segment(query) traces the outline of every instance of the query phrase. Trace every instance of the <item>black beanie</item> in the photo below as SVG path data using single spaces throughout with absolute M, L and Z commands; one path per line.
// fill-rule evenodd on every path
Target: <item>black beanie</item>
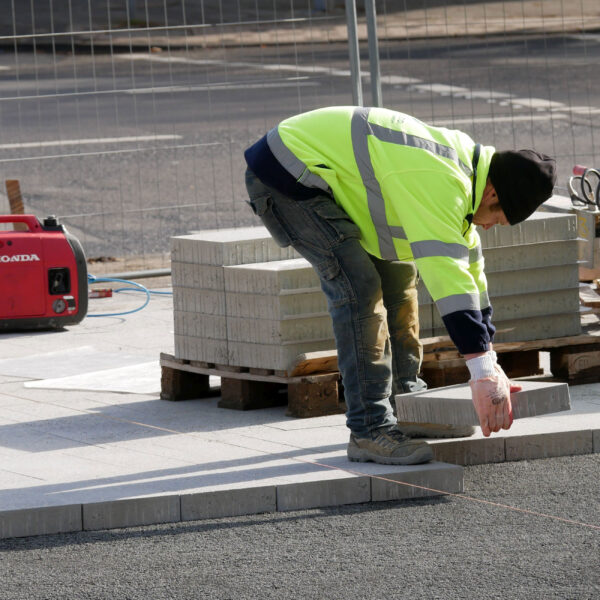
M 526 219 L 546 200 L 551 196 L 556 179 L 556 164 L 554 159 L 533 150 L 525 150 L 496 152 L 492 157 L 489 172 L 489 177 L 498 197 L 501 206 L 510 224 L 514 225 Z

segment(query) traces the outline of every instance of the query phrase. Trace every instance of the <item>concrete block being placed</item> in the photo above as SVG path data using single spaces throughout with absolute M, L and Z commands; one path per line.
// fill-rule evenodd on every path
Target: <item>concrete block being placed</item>
M 398 421 L 459 425 L 479 425 L 479 420 L 473 406 L 470 387 L 467 383 L 461 385 L 439 388 L 411 394 L 402 394 L 395 397 Z M 528 381 L 518 381 L 524 389 L 511 395 L 514 419 L 518 419 L 570 410 L 570 401 L 568 385 L 564 383 L 555 383 Z

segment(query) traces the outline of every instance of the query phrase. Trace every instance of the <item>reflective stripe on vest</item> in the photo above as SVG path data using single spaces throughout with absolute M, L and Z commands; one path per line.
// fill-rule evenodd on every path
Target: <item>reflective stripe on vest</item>
M 280 164 L 291 174 L 295 177 L 298 183 L 308 187 L 318 188 L 328 192 L 329 186 L 327 182 L 318 175 L 313 173 L 308 169 L 307 165 L 297 158 L 287 147 L 283 142 L 276 127 L 267 132 L 267 142 L 271 151 Z
M 380 186 L 375 174 L 368 147 L 368 136 L 372 135 L 380 141 L 423 149 L 434 154 L 450 159 L 458 165 L 468 176 L 472 176 L 472 170 L 460 160 L 455 149 L 421 137 L 390 129 L 368 121 L 370 108 L 358 107 L 354 110 L 351 126 L 351 136 L 355 158 L 363 184 L 366 189 L 369 212 L 377 233 L 379 249 L 382 259 L 399 260 L 393 241 L 394 238 L 407 240 L 405 233 L 401 227 L 390 226 L 386 219 L 385 203 Z M 460 244 L 445 244 L 432 239 L 410 244 L 414 259 L 433 256 L 448 256 L 468 261 L 470 257 L 468 249 Z

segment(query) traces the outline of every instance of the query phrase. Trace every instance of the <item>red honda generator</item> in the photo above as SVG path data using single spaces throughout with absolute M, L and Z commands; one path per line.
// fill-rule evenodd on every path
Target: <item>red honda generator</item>
M 80 242 L 59 223 L 56 217 L 48 217 L 41 222 L 33 215 L 0 215 L 0 222 L 17 224 L 14 230 L 0 230 L 0 331 L 43 329 L 57 329 L 80 322 L 86 316 L 88 301 L 88 290 L 86 258 Z

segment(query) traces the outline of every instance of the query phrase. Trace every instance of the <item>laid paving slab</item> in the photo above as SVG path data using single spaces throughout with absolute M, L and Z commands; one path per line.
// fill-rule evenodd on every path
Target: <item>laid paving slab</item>
M 462 384 L 413 393 L 397 395 L 395 399 L 398 421 L 460 425 L 479 425 L 479 420 L 473 406 L 471 390 L 469 384 Z M 568 384 L 531 381 L 520 381 L 523 390 L 511 394 L 514 419 L 520 419 L 568 410 L 571 409 Z
M 0 380 L 0 537 L 46 534 L 128 524 L 198 519 L 340 503 L 416 497 L 419 493 L 460 492 L 463 478 L 458 466 L 572 452 L 600 451 L 600 385 L 592 384 L 570 388 L 571 410 L 515 421 L 511 429 L 484 439 L 479 429 L 470 438 L 431 441 L 437 463 L 408 468 L 349 462 L 345 455 L 348 438 L 344 414 L 300 420 L 286 416 L 286 406 L 243 412 L 218 408 L 219 396 L 176 403 L 161 401 L 158 392 L 145 394 L 86 390 L 47 389 L 24 386 L 34 381 L 36 375 L 19 372 L 19 377 L 3 376 Z M 1 337 L 0 361 L 21 357 L 35 364 L 40 355 L 73 351 L 90 345 L 99 354 L 88 361 L 95 365 L 100 353 L 140 358 L 141 365 L 150 354 L 173 353 L 173 299 L 155 296 L 144 310 L 124 318 L 88 319 L 61 332 L 25 332 Z M 118 296 L 109 300 L 91 301 L 93 310 L 104 310 L 108 301 L 113 312 L 129 308 L 137 300 Z M 44 377 L 60 373 L 62 354 L 44 358 Z M 155 373 L 158 390 L 160 374 Z

